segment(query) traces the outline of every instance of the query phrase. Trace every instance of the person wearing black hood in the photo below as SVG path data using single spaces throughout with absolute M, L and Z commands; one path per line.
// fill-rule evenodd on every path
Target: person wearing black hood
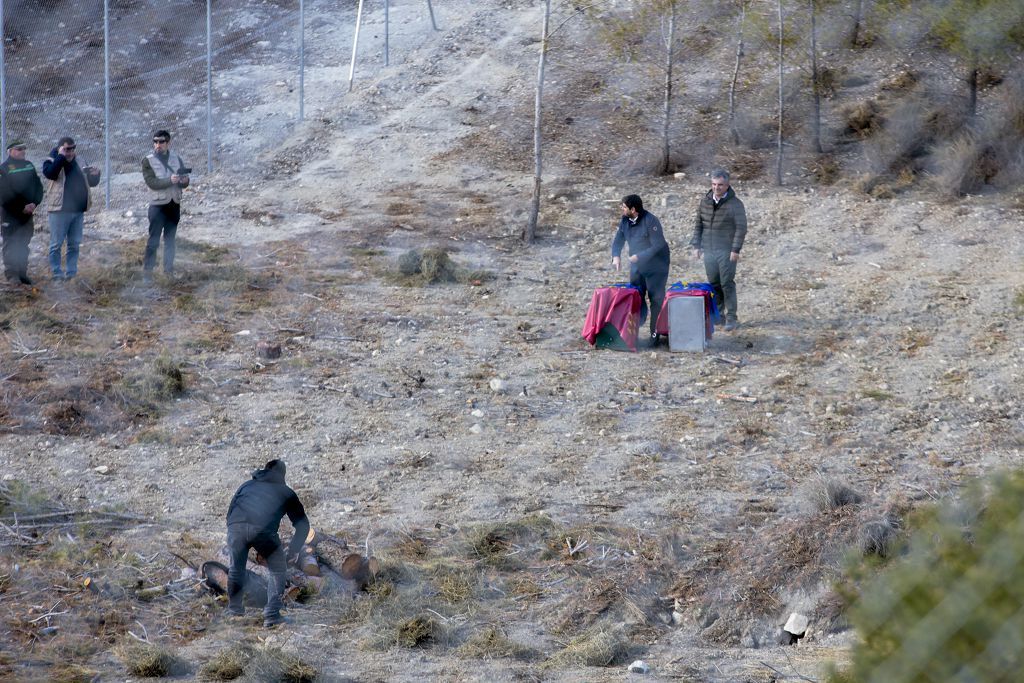
M 43 200 L 44 191 L 33 164 L 26 159 L 26 145 L 20 141 L 13 141 L 7 147 L 9 157 L 0 164 L 0 203 L 2 207 L 2 252 L 5 275 L 10 281 L 28 285 L 33 284 L 28 276 L 29 244 L 34 232 L 33 215 L 36 208 Z
M 244 614 L 243 593 L 249 549 L 254 548 L 266 562 L 270 570 L 270 579 L 267 586 L 267 603 L 264 609 L 264 627 L 271 628 L 285 622 L 280 612 L 287 575 L 287 563 L 296 564 L 310 528 L 303 506 L 295 492 L 285 483 L 286 465 L 282 460 L 274 459 L 252 474 L 252 478 L 241 485 L 230 502 L 227 514 L 227 537 L 231 560 L 228 578 L 229 614 L 239 616 Z M 281 520 L 287 514 L 294 531 L 286 556 L 278 532 Z
M 713 288 L 714 299 L 725 320 L 724 331 L 732 331 L 739 327 L 735 278 L 736 269 L 747 230 L 747 220 L 745 208 L 729 184 L 730 175 L 726 170 L 718 169 L 711 173 L 711 188 L 701 200 L 696 216 L 694 232 L 690 242 L 695 258 L 703 258 L 708 279 Z
M 648 309 L 645 297 L 650 298 L 650 337 L 652 346 L 659 342 L 656 330 L 657 321 L 665 298 L 665 291 L 670 265 L 670 248 L 665 239 L 662 226 L 658 218 L 644 208 L 640 195 L 632 194 L 623 198 L 620 207 L 622 214 L 611 248 L 612 266 L 616 271 L 621 270 L 621 252 L 624 244 L 629 243 L 630 283 L 639 289 L 641 301 L 640 325 L 647 315 Z

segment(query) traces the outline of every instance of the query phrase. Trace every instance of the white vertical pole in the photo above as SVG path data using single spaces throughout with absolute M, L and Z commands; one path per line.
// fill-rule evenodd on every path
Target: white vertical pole
M 364 0 L 359 0 L 357 12 L 352 54 L 350 67 L 349 82 L 349 92 L 351 92 L 353 87 L 354 74 L 359 34 Z
M 6 153 L 6 80 L 4 55 L 5 51 L 5 37 L 3 29 L 4 13 L 4 9 L 3 0 L 0 0 L 0 152 Z
M 299 113 L 298 117 L 300 122 L 304 120 L 304 69 L 305 65 L 304 46 L 304 28 L 305 24 L 304 17 L 304 0 L 299 0 L 299 22 L 300 26 L 299 33 Z
M 384 31 L 385 35 L 384 42 L 384 65 L 389 66 L 389 10 L 390 0 L 385 0 L 384 5 Z
M 431 0 L 427 0 L 427 5 L 431 21 L 432 26 L 435 31 L 439 30 L 436 23 L 434 13 L 432 6 Z
M 206 30 L 207 46 L 206 107 L 206 116 L 207 158 L 207 172 L 211 174 L 213 169 L 212 162 L 212 149 L 213 145 L 212 140 L 212 88 L 212 0 L 207 0 L 206 7 Z
M 111 189 L 111 180 L 112 170 L 110 160 L 110 104 L 109 33 L 109 0 L 104 0 L 104 115 L 105 119 L 104 128 L 104 163 L 105 185 L 105 208 L 110 209 Z

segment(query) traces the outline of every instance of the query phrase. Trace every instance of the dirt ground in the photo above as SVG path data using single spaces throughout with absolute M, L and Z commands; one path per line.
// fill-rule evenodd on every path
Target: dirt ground
M 145 287 L 137 270 L 143 211 L 97 213 L 83 248 L 80 281 L 2 292 L 0 463 L 3 474 L 77 510 L 109 505 L 158 524 L 115 535 L 118 552 L 151 556 L 165 547 L 198 560 L 213 558 L 224 538 L 224 514 L 234 489 L 268 458 L 283 457 L 313 525 L 405 567 L 395 586 L 427 586 L 419 610 L 433 610 L 446 634 L 411 649 L 387 641 L 388 615 L 353 610 L 334 595 L 288 609 L 292 623 L 267 637 L 256 623 L 232 624 L 213 612 L 187 639 L 166 629 L 150 632 L 194 666 L 234 643 L 277 643 L 316 661 L 325 680 L 622 680 L 632 658 L 650 663 L 650 680 L 771 681 L 823 676 L 828 661 L 843 661 L 851 636 L 828 606 L 831 585 L 861 523 L 954 493 L 966 480 L 1022 459 L 1023 261 L 1020 206 L 996 194 L 940 204 L 921 192 L 874 200 L 847 187 L 812 187 L 797 168 L 782 189 L 759 177 L 734 182 L 752 224 L 738 272 L 741 328 L 716 333 L 705 354 L 593 351 L 579 335 L 593 287 L 622 279 L 608 267 L 619 197 L 636 191 L 663 223 L 674 254 L 669 281 L 705 279 L 686 248 L 694 209 L 707 184 L 703 163 L 669 177 L 626 176 L 604 167 L 582 168 L 567 133 L 552 142 L 538 243 L 526 248 L 518 242 L 529 194 L 528 138 L 539 13 L 530 3 L 437 1 L 440 32 L 430 32 L 425 8 L 410 1 L 394 7 L 391 67 L 380 64 L 381 11 L 370 10 L 356 92 L 346 96 L 342 64 L 349 34 L 339 29 L 334 62 L 307 75 L 311 115 L 244 177 L 226 170 L 197 180 L 186 195 L 180 279 Z M 112 391 L 162 356 L 181 365 L 185 391 L 147 410 Z M 423 285 L 398 275 L 398 257 L 411 249 L 444 248 L 461 271 L 456 282 Z M 558 654 L 598 628 L 623 640 L 607 667 L 587 666 Z M 496 626 L 534 656 L 466 656 L 465 644 L 483 629 Z M 844 482 L 864 499 L 851 513 L 823 509 L 815 503 L 826 482 Z M 471 598 L 446 602 L 430 560 L 471 576 Z M 47 645 L 36 637 L 32 657 L 9 660 L 12 680 L 46 679 Z M 809 635 L 795 647 L 778 646 L 779 627 L 794 610 L 813 616 Z M 105 647 L 79 662 L 109 679 L 126 676 L 119 661 Z M 575 80 L 556 77 L 550 91 L 557 118 L 566 114 Z M 317 13 L 322 30 L 351 24 L 352 7 Z M 281 359 L 265 361 L 253 351 L 257 340 L 282 344 Z M 33 240 L 33 274 L 44 273 L 44 237 Z M 20 588 L 14 555 L 0 559 L 1 574 Z M 499 563 L 480 552 L 479 530 L 501 549 Z M 270 108 L 273 91 L 256 83 L 250 92 Z M 118 376 L 103 386 L 103 369 Z

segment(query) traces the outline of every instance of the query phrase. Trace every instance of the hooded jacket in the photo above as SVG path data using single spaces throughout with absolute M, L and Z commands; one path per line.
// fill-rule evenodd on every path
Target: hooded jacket
M 741 252 L 747 229 L 746 209 L 730 186 L 722 198 L 716 205 L 710 189 L 701 201 L 697 211 L 694 232 L 690 243 L 693 248 L 711 252 Z
M 240 486 L 230 502 L 227 514 L 227 526 L 239 523 L 249 524 L 260 528 L 262 533 L 277 534 L 281 520 L 287 514 L 294 529 L 294 534 L 289 547 L 288 557 L 294 557 L 299 553 L 309 533 L 309 524 L 304 508 L 297 495 L 285 482 L 286 468 L 284 462 L 275 459 L 270 467 L 254 471 L 251 479 Z
M 632 271 L 645 276 L 663 273 L 667 275 L 670 265 L 670 248 L 665 239 L 663 229 L 657 217 L 644 209 L 633 224 L 625 215 L 620 221 L 611 249 L 612 257 L 620 257 L 623 246 L 627 242 L 631 255 L 637 256 L 637 262 L 630 265 Z

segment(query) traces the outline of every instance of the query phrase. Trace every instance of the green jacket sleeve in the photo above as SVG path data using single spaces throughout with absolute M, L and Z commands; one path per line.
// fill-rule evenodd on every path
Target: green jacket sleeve
M 153 170 L 151 165 L 145 157 L 142 161 L 142 171 L 145 183 L 151 190 L 163 190 L 172 186 L 170 179 L 163 179 L 157 178 L 156 174 Z

